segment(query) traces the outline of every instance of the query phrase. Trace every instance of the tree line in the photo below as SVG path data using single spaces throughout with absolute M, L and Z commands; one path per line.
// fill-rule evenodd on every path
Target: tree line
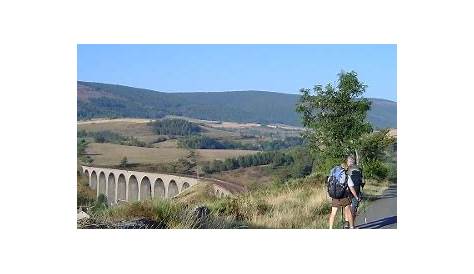
M 266 165 L 271 164 L 274 168 L 284 165 L 288 165 L 294 162 L 294 158 L 289 155 L 282 152 L 276 151 L 272 151 L 270 152 L 261 152 L 254 154 L 225 159 L 224 161 L 219 160 L 215 160 L 204 164 L 201 168 L 203 172 L 208 173 L 212 173 L 224 171 L 232 170 L 240 168 L 244 168 L 253 166 Z
M 182 136 L 186 136 L 196 134 L 201 132 L 201 128 L 197 124 L 181 119 L 166 119 L 162 120 L 159 120 L 149 123 L 157 134 L 161 135 Z
M 178 146 L 183 148 L 194 149 L 233 149 L 250 150 L 273 151 L 298 146 L 303 144 L 303 139 L 299 137 L 287 137 L 283 139 L 280 139 L 268 141 L 262 141 L 255 143 L 245 143 L 233 141 L 221 140 L 203 135 L 193 135 L 178 139 Z
M 227 159 L 223 161 L 219 160 L 208 162 L 201 166 L 202 172 L 209 174 L 214 173 L 242 168 L 246 168 L 254 166 L 268 165 L 268 168 L 275 169 L 274 173 L 276 176 L 278 182 L 283 182 L 291 178 L 299 178 L 307 176 L 313 171 L 314 161 L 307 148 L 303 147 L 297 147 L 290 150 L 284 151 L 276 151 L 260 152 L 255 154 L 236 157 Z

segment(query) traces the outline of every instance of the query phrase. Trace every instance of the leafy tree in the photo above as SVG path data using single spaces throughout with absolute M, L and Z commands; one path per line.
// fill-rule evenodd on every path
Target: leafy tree
M 232 158 L 233 159 L 227 159 L 224 161 L 225 169 L 228 170 L 232 170 L 238 168 L 238 162 L 237 160 Z
M 366 135 L 361 138 L 360 146 L 360 150 L 361 158 L 363 164 L 365 176 L 368 178 L 373 178 L 378 180 L 382 180 L 388 177 L 389 169 L 383 162 L 385 154 L 388 148 L 394 148 L 392 147 L 395 143 L 395 139 L 388 134 L 389 130 L 382 130 Z
M 126 168 L 128 165 L 128 160 L 126 156 L 124 156 L 121 160 L 119 166 L 122 168 Z
M 302 96 L 297 106 L 297 110 L 302 116 L 303 125 L 309 130 L 303 135 L 308 141 L 311 151 L 320 157 L 323 162 L 320 168 L 324 170 L 338 162 L 346 155 L 350 153 L 354 153 L 360 146 L 360 138 L 365 134 L 372 132 L 373 129 L 366 119 L 367 113 L 370 109 L 371 103 L 362 96 L 365 91 L 367 86 L 358 80 L 357 73 L 353 71 L 347 72 L 342 71 L 338 76 L 338 80 L 335 86 L 328 84 L 324 87 L 321 85 L 314 85 L 312 95 L 310 89 L 301 89 Z
M 395 143 L 395 139 L 388 134 L 390 130 L 386 129 L 384 130 L 375 132 L 367 135 L 361 138 L 360 147 L 360 151 L 363 161 L 372 161 L 381 160 L 387 148 L 388 148 Z
M 188 159 L 180 158 L 176 163 L 174 167 L 174 171 L 175 173 L 186 174 L 192 174 L 196 166 L 196 163 Z

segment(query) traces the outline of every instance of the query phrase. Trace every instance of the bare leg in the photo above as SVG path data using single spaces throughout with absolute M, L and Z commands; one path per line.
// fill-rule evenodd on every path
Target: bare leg
M 348 219 L 349 225 L 350 228 L 354 228 L 353 218 L 351 209 L 351 205 L 349 205 L 344 208 L 346 218 Z
M 332 229 L 333 227 L 334 220 L 338 209 L 338 207 L 332 207 L 332 209 L 329 220 L 329 229 Z

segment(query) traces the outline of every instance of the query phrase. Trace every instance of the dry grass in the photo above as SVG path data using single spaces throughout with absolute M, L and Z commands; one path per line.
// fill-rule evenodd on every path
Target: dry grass
M 366 184 L 363 189 L 363 194 L 372 197 L 376 197 L 382 195 L 382 194 L 388 187 L 390 183 L 388 180 L 381 181 L 373 180 L 366 180 Z
M 123 157 L 127 157 L 129 163 L 138 164 L 155 164 L 172 162 L 187 156 L 189 152 L 185 149 L 175 148 L 148 148 L 144 147 L 128 146 L 106 143 L 92 143 L 88 145 L 87 153 L 99 155 L 93 155 L 90 157 L 94 160 L 93 164 L 96 165 L 109 166 L 118 165 L 120 161 Z M 216 159 L 223 160 L 228 158 L 257 153 L 258 151 L 243 150 L 211 149 L 197 149 L 198 161 L 210 161 Z
M 133 123 L 147 123 L 152 120 L 151 119 L 133 118 L 128 118 L 108 119 L 104 119 L 100 118 L 98 119 L 94 119 L 82 121 L 78 121 L 78 125 L 95 124 L 103 124 L 120 122 Z
M 328 216 L 330 209 L 329 199 L 327 197 L 325 187 L 306 185 L 301 187 L 284 189 L 283 190 L 260 197 L 249 196 L 250 202 L 257 203 L 261 209 L 266 209 L 265 211 L 259 210 L 252 211 L 248 217 L 253 226 L 269 228 L 326 228 Z
M 252 192 L 233 198 L 223 198 L 207 204 L 217 216 L 223 216 L 227 218 L 232 218 L 236 221 L 243 221 L 251 228 L 327 228 L 329 214 L 330 212 L 330 201 L 326 194 L 326 190 L 320 178 L 308 177 L 309 178 L 289 181 L 287 185 L 278 186 L 274 186 Z
M 203 131 L 201 134 L 213 138 L 230 141 L 236 141 L 246 143 L 255 143 L 258 141 L 265 141 L 272 140 L 271 136 L 278 136 L 282 137 L 289 136 L 299 136 L 300 131 L 290 127 L 286 128 L 282 125 L 277 128 L 273 128 L 264 126 L 256 126 L 259 124 L 249 123 L 241 123 L 227 122 L 217 123 L 210 121 L 180 117 L 169 116 L 171 117 L 184 119 L 192 122 L 199 123 Z M 99 119 L 77 122 L 77 129 L 93 132 L 102 131 L 111 131 L 124 136 L 130 137 L 134 137 L 141 141 L 148 143 L 154 143 L 160 137 L 164 137 L 155 133 L 152 127 L 147 124 L 152 120 L 148 119 L 120 118 L 122 119 Z M 256 138 L 246 139 L 241 137 L 241 132 L 253 135 L 260 136 L 260 138 Z M 162 147 L 161 143 L 154 146 Z
M 160 148 L 178 148 L 177 141 L 176 139 L 171 139 L 155 144 L 155 147 Z
M 102 131 L 111 131 L 129 137 L 134 137 L 142 141 L 149 143 L 154 142 L 161 135 L 158 135 L 154 132 L 152 127 L 148 125 L 149 119 L 137 119 L 126 118 L 122 119 L 114 119 L 110 120 L 102 119 L 86 121 L 79 121 L 77 124 L 77 130 L 84 130 L 93 132 Z M 203 129 L 203 135 L 206 135 L 212 138 L 234 140 L 240 138 L 240 134 L 233 132 L 212 127 L 208 124 L 200 127 Z
M 221 149 L 198 149 L 194 151 L 196 151 L 198 156 L 198 161 L 224 160 L 228 158 L 230 158 L 247 155 L 254 154 L 258 153 L 259 151 L 247 150 L 243 150 Z
M 220 122 L 222 123 L 214 124 L 207 124 L 208 126 L 216 128 L 234 129 L 249 128 L 260 127 L 261 125 L 262 124 L 254 123 L 246 123 L 228 122 Z
M 201 225 L 207 228 L 240 228 L 244 227 L 253 228 L 327 228 L 328 216 L 330 209 L 330 202 L 326 195 L 326 191 L 319 178 L 309 177 L 309 178 L 290 181 L 287 185 L 273 186 L 234 197 L 218 198 L 214 196 L 210 185 L 206 184 L 193 187 L 173 199 L 158 200 L 132 203 L 106 209 L 97 213 L 93 217 L 100 222 L 115 222 L 140 218 L 145 218 L 157 221 L 164 224 L 166 228 L 196 228 L 196 222 L 193 211 L 196 206 L 206 206 L 211 209 L 211 213 Z
M 153 142 L 159 137 L 147 123 L 147 122 L 151 120 L 139 119 L 116 119 L 112 120 L 96 120 L 90 121 L 78 122 L 77 127 L 78 130 L 84 130 L 92 132 L 103 131 L 111 131 L 119 134 L 124 136 L 133 137 L 145 142 Z M 136 120 L 140 120 L 142 122 L 137 122 Z
M 129 163 L 138 164 L 142 163 L 143 164 L 149 163 L 154 164 L 171 162 L 187 155 L 186 150 L 174 148 L 148 148 L 144 147 L 128 146 L 106 143 L 92 143 L 88 145 L 87 153 L 96 154 L 100 154 L 91 156 L 94 161 L 93 164 L 96 165 L 109 166 L 118 165 L 123 157 L 127 157 Z
M 219 179 L 224 181 L 236 183 L 238 184 L 250 186 L 251 185 L 266 185 L 272 183 L 274 177 L 271 170 L 266 166 L 255 166 L 253 167 L 243 168 L 211 174 L 209 176 L 213 178 Z
M 103 222 L 114 222 L 139 218 L 146 218 L 165 223 L 167 228 L 192 228 L 196 225 L 193 216 L 193 209 L 197 206 L 208 206 L 211 210 L 211 214 L 203 226 L 209 228 L 236 228 L 240 227 L 259 228 L 328 228 L 328 220 L 331 207 L 325 185 L 320 177 L 313 175 L 303 179 L 290 180 L 285 185 L 272 185 L 233 197 L 218 198 L 214 195 L 210 184 L 201 184 L 190 188 L 173 199 L 159 200 L 140 202 L 123 205 L 104 210 L 94 217 Z M 365 194 L 375 197 L 380 195 L 389 185 L 388 181 L 379 182 L 368 180 L 364 189 Z M 360 210 L 367 206 L 368 200 L 364 200 Z

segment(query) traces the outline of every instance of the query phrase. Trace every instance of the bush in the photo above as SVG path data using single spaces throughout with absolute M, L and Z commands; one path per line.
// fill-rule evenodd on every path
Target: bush
M 99 194 L 98 198 L 97 196 L 97 200 L 92 208 L 92 212 L 95 213 L 99 213 L 104 210 L 108 208 L 107 198 L 106 195 L 102 194 Z
M 126 156 L 124 156 L 121 160 L 119 164 L 120 167 L 122 168 L 126 168 L 128 165 L 128 160 Z
M 95 202 L 96 198 L 96 191 L 91 189 L 88 184 L 88 179 L 87 177 L 78 175 L 77 178 L 78 182 L 77 187 L 77 206 L 90 206 Z
M 389 169 L 382 162 L 378 161 L 371 161 L 364 164 L 364 173 L 367 179 L 368 178 L 375 179 L 380 181 L 386 179 L 389 173 Z
M 219 215 L 226 215 L 226 216 L 230 215 L 237 218 L 239 215 L 240 217 L 240 212 L 238 203 L 237 199 L 228 197 L 225 198 L 217 200 L 209 205 L 211 212 L 213 212 Z

